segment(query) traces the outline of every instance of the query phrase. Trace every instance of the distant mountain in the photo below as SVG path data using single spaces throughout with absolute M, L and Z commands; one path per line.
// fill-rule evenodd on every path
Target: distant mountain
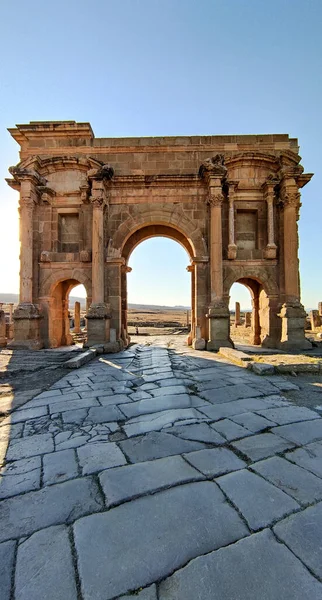
M 18 294 L 10 293 L 0 293 L 0 302 L 5 303 L 18 303 L 19 298 Z

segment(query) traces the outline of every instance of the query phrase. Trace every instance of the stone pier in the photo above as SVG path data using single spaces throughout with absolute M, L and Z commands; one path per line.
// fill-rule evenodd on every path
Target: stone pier
M 5 315 L 4 311 L 0 309 L 0 347 L 4 347 L 7 345 L 6 332 L 6 322 Z
M 311 324 L 311 328 L 312 332 L 313 332 L 321 326 L 321 318 L 318 310 L 311 310 L 309 314 Z
M 234 322 L 235 327 L 236 327 L 241 325 L 241 317 L 240 308 L 240 304 L 241 303 L 237 302 L 235 304 L 235 324 Z
M 80 311 L 81 307 L 80 302 L 76 301 L 74 307 L 74 333 L 78 334 L 81 332 L 80 325 Z

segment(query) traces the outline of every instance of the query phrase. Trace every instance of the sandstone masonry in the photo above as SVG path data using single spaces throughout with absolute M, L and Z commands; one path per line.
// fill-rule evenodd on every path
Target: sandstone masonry
M 303 173 L 297 140 L 283 134 L 273 135 L 210 136 L 141 138 L 95 138 L 90 123 L 62 122 L 32 122 L 8 130 L 21 147 L 19 165 L 10 168 L 11 178 L 6 182 L 20 193 L 20 235 L 21 247 L 20 302 L 14 314 L 14 339 L 10 346 L 22 348 L 56 347 L 70 343 L 68 316 L 68 294 L 79 282 L 86 287 L 88 303 L 87 318 L 88 344 L 103 344 L 114 349 L 128 345 L 127 318 L 127 290 L 126 281 L 130 254 L 140 242 L 153 236 L 164 236 L 178 241 L 186 250 L 190 259 L 192 307 L 190 343 L 197 349 L 214 349 L 232 345 L 229 335 L 229 294 L 232 284 L 238 280 L 251 290 L 253 306 L 252 323 L 255 342 L 271 348 L 301 349 L 310 346 L 304 335 L 305 312 L 300 302 L 297 220 L 299 216 L 300 190 L 313 176 Z

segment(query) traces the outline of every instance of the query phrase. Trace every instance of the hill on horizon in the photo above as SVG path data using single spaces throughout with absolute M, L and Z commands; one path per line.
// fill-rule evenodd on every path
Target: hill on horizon
M 133 303 L 129 303 L 128 306 L 129 309 L 140 310 L 145 310 L 149 309 L 154 310 L 180 310 L 185 311 L 190 310 L 190 306 L 175 305 L 173 306 L 161 305 L 139 304 Z M 17 304 L 19 300 L 19 295 L 14 293 L 0 293 L 0 302 L 5 304 L 12 303 Z M 86 298 L 71 295 L 69 299 L 69 304 L 74 304 L 77 300 L 81 305 L 84 309 L 86 305 Z

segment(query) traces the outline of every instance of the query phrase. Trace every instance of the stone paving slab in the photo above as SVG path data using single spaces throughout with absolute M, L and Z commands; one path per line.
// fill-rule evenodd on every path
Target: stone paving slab
M 31 437 L 26 438 L 19 440 L 13 440 L 9 445 L 8 451 L 6 457 L 7 461 L 13 460 L 17 460 L 54 451 L 54 446 L 52 434 L 46 434 L 35 435 Z
M 8 498 L 20 494 L 31 491 L 36 490 L 40 487 L 41 473 L 41 460 L 39 456 L 28 459 L 16 461 L 12 463 L 7 463 L 1 471 L 0 492 L 0 499 Z M 20 463 L 24 463 L 25 467 L 19 469 Z
M 213 420 L 220 420 L 224 418 L 243 413 L 251 411 L 256 411 L 259 409 L 269 408 L 275 404 L 273 404 L 265 398 L 247 398 L 229 402 L 200 408 L 201 412 L 205 413 L 208 416 Z
M 127 425 L 122 426 L 128 437 L 136 436 L 142 434 L 153 431 L 159 431 L 164 428 L 167 428 L 176 423 L 181 422 L 183 423 L 203 421 L 209 420 L 205 416 L 201 415 L 198 411 L 193 408 L 188 408 L 184 409 L 180 409 L 168 410 L 151 414 L 145 414 L 127 421 Z
M 82 468 L 82 474 L 86 475 L 98 472 L 102 470 L 126 464 L 127 461 L 122 452 L 114 442 L 94 442 L 77 448 L 77 453 L 80 464 Z
M 78 600 L 73 563 L 67 527 L 63 525 L 59 525 L 36 532 L 31 537 L 20 544 L 18 548 L 15 583 L 15 600 L 62 600 Z
M 49 405 L 49 410 L 50 414 L 54 414 L 62 412 L 76 409 L 87 408 L 97 406 L 99 406 L 99 402 L 94 398 L 79 398 L 74 400 L 70 400 L 67 402 L 63 401 L 57 402 Z
M 219 404 L 234 401 L 240 399 L 261 396 L 262 392 L 248 385 L 242 384 L 237 384 L 218 389 L 201 392 L 200 395 L 207 400 L 215 404 Z
M 266 429 L 273 427 L 275 423 L 259 415 L 255 414 L 251 412 L 247 412 L 240 415 L 231 416 L 231 420 L 240 425 L 244 427 L 254 433 L 257 433 Z
M 293 443 L 282 438 L 272 433 L 263 433 L 239 440 L 232 443 L 232 446 L 240 452 L 241 452 L 251 460 L 254 461 L 260 460 L 294 447 Z
M 43 406 L 42 407 L 38 407 L 27 409 L 19 409 L 12 413 L 6 418 L 2 420 L 1 424 L 4 425 L 8 424 L 12 425 L 18 423 L 27 421 L 28 419 L 32 419 L 37 418 L 43 416 L 47 414 L 47 408 Z
M 262 410 L 260 408 L 257 412 L 261 415 L 268 419 L 273 421 L 279 425 L 283 425 L 300 421 L 312 420 L 317 418 L 320 416 L 312 410 L 305 407 L 297 406 L 291 406 L 287 407 L 283 407 L 266 409 Z
M 51 485 L 75 478 L 78 476 L 78 467 L 75 456 L 75 451 L 71 449 L 67 450 L 63 450 L 44 455 L 43 460 L 43 479 L 44 485 Z
M 40 529 L 53 525 L 71 522 L 83 515 L 101 510 L 103 503 L 96 483 L 90 478 L 82 478 L 43 488 L 43 489 L 4 500 L 0 504 L 0 541 L 26 536 Z
M 153 398 L 149 399 L 122 405 L 122 412 L 129 418 L 138 416 L 167 410 L 185 408 L 189 408 L 192 406 L 191 397 L 185 393 L 184 394 L 168 395 L 163 396 L 157 399 Z
M 303 445 L 311 443 L 317 441 L 322 440 L 322 419 L 317 417 L 317 419 L 310 421 L 304 421 L 299 423 L 295 423 L 276 427 L 272 431 L 280 436 L 289 440 L 299 445 Z
M 299 505 L 296 501 L 279 489 L 257 475 L 246 470 L 241 470 L 221 477 L 215 480 L 232 502 L 244 516 L 250 528 L 254 531 L 268 526 L 292 512 L 299 509 Z
M 11 586 L 14 563 L 15 552 L 16 542 L 12 541 L 8 541 L 0 544 L 0 582 L 1 600 L 10 600 L 11 596 Z
M 286 458 L 291 461 L 302 467 L 307 469 L 318 476 L 322 478 L 322 442 L 316 442 L 305 446 L 292 452 L 286 454 Z
M 322 499 L 322 480 L 317 477 L 308 471 L 280 457 L 275 456 L 265 460 L 257 462 L 251 466 L 251 469 L 284 491 L 300 503 L 305 505 L 313 503 Z
M 247 437 L 250 435 L 250 431 L 240 425 L 229 419 L 223 419 L 211 425 L 212 428 L 223 436 L 229 441 L 231 441 L 245 437 Z
M 229 506 L 216 484 L 208 481 L 188 484 L 139 499 L 114 508 L 107 512 L 87 517 L 76 522 L 74 526 L 76 548 L 78 555 L 78 566 L 84 599 L 109 600 L 120 594 L 143 587 L 168 575 L 194 557 L 235 541 L 249 534 L 246 527 L 236 512 Z M 119 561 L 122 556 L 122 575 L 120 578 Z
M 184 458 L 193 466 L 200 471 L 207 477 L 214 477 L 240 469 L 243 469 L 246 465 L 246 463 L 235 455 L 232 451 L 225 448 L 216 448 L 214 449 L 209 449 L 201 450 L 187 454 L 184 454 Z
M 186 425 L 181 425 L 175 426 L 165 430 L 166 433 L 170 433 L 175 435 L 183 439 L 189 440 L 193 440 L 210 444 L 216 445 L 220 445 L 225 443 L 226 439 L 211 427 L 205 423 L 196 423 L 198 424 Z M 249 435 L 249 432 L 246 434 Z
M 182 483 L 194 481 L 203 480 L 204 476 L 187 463 L 181 456 L 173 456 L 142 463 L 139 463 L 125 467 L 110 469 L 101 473 L 99 477 L 103 491 L 105 495 L 105 502 L 107 506 L 112 506 L 134 498 Z
M 311 569 L 316 576 L 322 579 L 322 546 L 321 542 L 322 522 L 322 503 L 320 503 L 308 508 L 302 512 L 291 516 L 277 524 L 273 529 L 279 539 L 283 541 L 297 557 L 301 559 L 307 567 Z
M 142 436 L 141 436 L 120 442 L 119 446 L 132 463 L 141 462 L 178 454 L 182 454 L 188 452 L 205 448 L 205 444 L 199 442 L 180 439 L 173 435 L 162 432 L 152 432 Z
M 322 584 L 316 580 L 302 564 L 283 544 L 279 544 L 270 531 L 266 530 L 240 541 L 230 546 L 192 560 L 188 565 L 160 584 L 158 600 L 280 600 L 321 600 L 322 594 Z

